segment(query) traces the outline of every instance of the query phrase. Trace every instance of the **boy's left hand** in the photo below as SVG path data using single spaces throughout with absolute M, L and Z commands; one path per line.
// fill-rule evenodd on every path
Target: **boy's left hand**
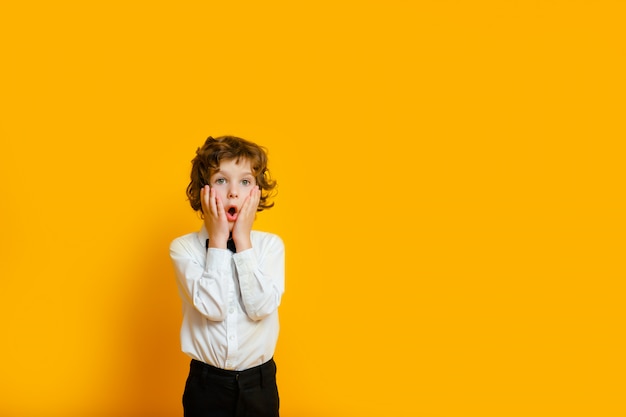
M 252 247 L 250 239 L 250 235 L 253 223 L 256 217 L 257 210 L 260 200 L 261 193 L 259 187 L 255 186 L 245 200 L 238 214 L 237 219 L 234 224 L 232 232 L 232 237 L 235 243 L 238 252 L 248 249 Z

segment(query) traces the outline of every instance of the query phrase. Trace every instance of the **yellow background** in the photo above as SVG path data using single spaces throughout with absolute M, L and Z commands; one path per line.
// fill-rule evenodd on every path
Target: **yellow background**
M 624 393 L 624 186 L 625 8 L 622 1 L 543 0 L 529 1 L 439 1 L 191 2 L 108 1 L 6 2 L 0 7 L 1 68 L 1 148 L 0 415 L 10 417 L 177 416 L 189 360 L 179 351 L 180 305 L 168 256 L 169 241 L 201 226 L 184 197 L 191 157 L 208 135 L 234 134 L 256 141 L 270 149 L 270 166 L 280 185 L 275 208 L 259 215 L 256 228 L 281 234 L 287 247 L 287 290 L 280 310 L 282 327 L 277 354 L 283 417 L 626 416 Z

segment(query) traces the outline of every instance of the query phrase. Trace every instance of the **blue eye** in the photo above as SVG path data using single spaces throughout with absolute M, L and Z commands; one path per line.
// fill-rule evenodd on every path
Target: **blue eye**
M 218 184 L 223 184 L 227 181 L 223 178 L 219 178 L 215 180 L 215 183 Z
M 242 180 L 242 184 L 245 185 L 250 185 L 251 181 L 247 179 L 243 179 L 245 180 Z

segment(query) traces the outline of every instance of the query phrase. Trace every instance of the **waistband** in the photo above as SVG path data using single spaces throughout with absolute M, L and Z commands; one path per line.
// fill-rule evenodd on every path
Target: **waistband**
M 235 379 L 235 380 L 246 379 L 261 377 L 261 378 L 275 376 L 276 372 L 276 365 L 273 358 L 265 363 L 245 370 L 237 371 L 218 368 L 192 358 L 190 365 L 190 373 L 200 373 L 204 378 L 208 375 L 218 376 Z

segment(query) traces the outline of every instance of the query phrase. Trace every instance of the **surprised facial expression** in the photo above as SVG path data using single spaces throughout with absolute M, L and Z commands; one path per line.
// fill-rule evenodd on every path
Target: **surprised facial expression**
M 229 230 L 232 231 L 233 227 L 244 201 L 256 184 L 256 181 L 251 168 L 249 160 L 245 159 L 236 160 L 232 159 L 221 161 L 219 169 L 210 176 L 210 187 L 215 190 L 217 196 L 222 202 L 229 224 Z

